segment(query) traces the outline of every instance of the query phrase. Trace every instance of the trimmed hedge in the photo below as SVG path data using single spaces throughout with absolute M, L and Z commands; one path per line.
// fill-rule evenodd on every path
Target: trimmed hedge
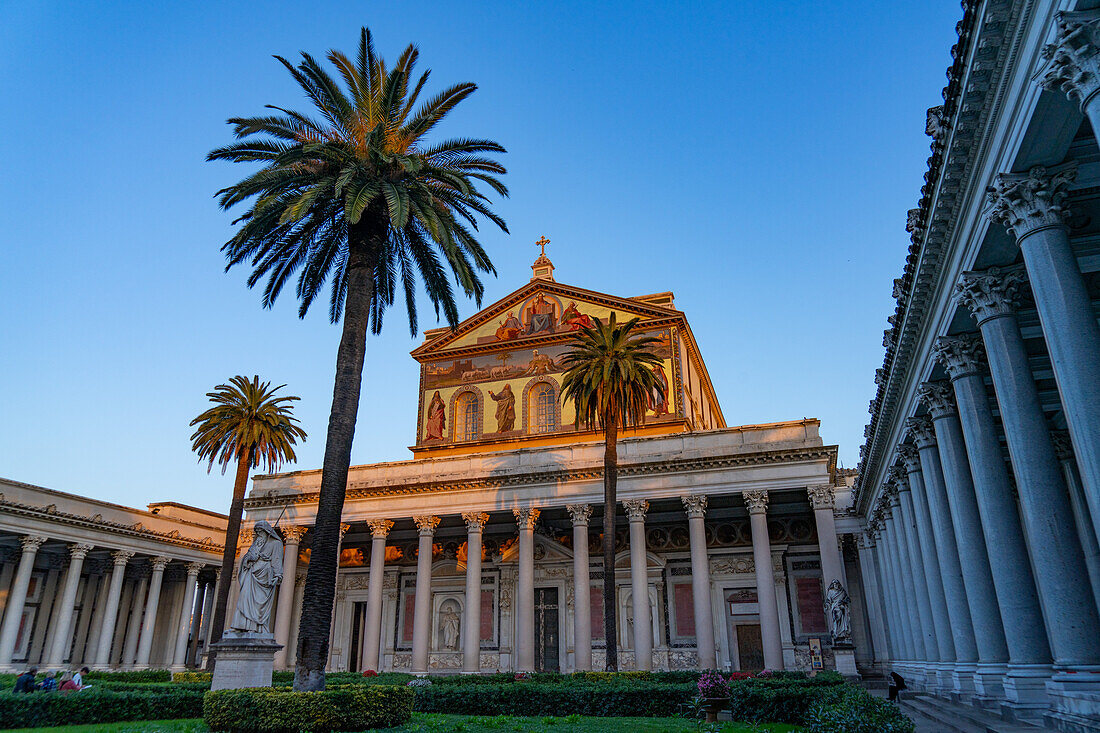
M 167 670 L 139 670 L 135 671 L 90 671 L 82 677 L 87 680 L 108 680 L 118 682 L 149 683 L 158 682 L 169 682 L 173 679 L 171 673 Z
M 195 671 L 186 671 L 182 672 L 173 672 L 171 675 L 171 682 L 176 684 L 187 683 L 206 683 L 208 686 L 212 681 L 213 674 L 211 672 Z
M 914 733 L 914 723 L 903 715 L 895 704 L 884 699 L 873 697 L 861 688 L 847 687 L 841 691 L 840 698 L 831 704 L 818 704 L 810 710 L 802 724 L 804 733 Z
M 410 688 L 378 685 L 347 686 L 316 692 L 299 692 L 269 688 L 210 691 L 203 697 L 202 718 L 213 731 L 231 731 L 235 733 L 296 733 L 303 730 L 319 733 L 334 731 L 360 731 L 375 728 L 388 728 L 403 724 L 411 718 L 414 694 Z
M 203 708 L 203 690 L 196 690 L 159 687 L 154 691 L 117 691 L 93 687 L 79 692 L 51 693 L 9 694 L 0 695 L 0 729 L 106 723 L 122 721 L 201 717 Z
M 689 683 L 671 684 L 639 681 L 631 684 L 613 684 L 585 682 L 557 684 L 533 681 L 524 683 L 490 684 L 436 684 L 415 688 L 416 698 L 414 708 L 417 712 L 426 712 L 477 715 L 546 716 L 565 716 L 573 714 L 588 716 L 612 717 L 633 716 L 666 717 L 678 714 L 682 705 L 692 699 L 695 693 L 695 686 Z

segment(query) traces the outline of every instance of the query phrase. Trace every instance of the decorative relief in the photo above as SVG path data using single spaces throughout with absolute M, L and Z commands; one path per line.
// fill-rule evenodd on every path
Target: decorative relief
M 695 651 L 679 650 L 674 649 L 669 651 L 669 666 L 670 670 L 694 670 L 698 668 L 698 657 Z
M 917 472 L 922 470 L 919 457 L 919 453 L 916 447 L 910 443 L 902 443 L 897 446 L 897 453 L 900 460 L 906 471 L 910 473 Z
M 690 495 L 681 497 L 682 502 L 689 518 L 704 518 L 708 501 L 706 495 Z
M 949 128 L 948 122 L 943 104 L 928 109 L 926 113 L 926 134 L 933 139 L 933 149 L 937 149 L 944 144 Z
M 1041 83 L 1045 89 L 1060 90 L 1083 108 L 1085 104 L 1100 88 L 1100 16 L 1096 10 L 1061 11 L 1056 14 L 1057 35 L 1054 42 L 1043 47 L 1042 58 L 1048 63 L 1042 72 Z
M 981 374 L 981 367 L 984 360 L 984 350 L 981 336 L 977 334 L 967 334 L 953 337 L 942 336 L 936 339 L 932 348 L 933 357 L 942 364 L 952 380 Z
M 23 552 L 37 552 L 41 545 L 46 542 L 46 537 L 39 535 L 26 535 L 21 537 L 20 541 Z
M 768 504 L 768 492 L 760 490 L 753 491 L 744 491 L 742 495 L 749 510 L 750 514 L 757 514 L 766 512 Z
M 644 521 L 645 515 L 649 507 L 648 501 L 643 499 L 628 499 L 621 502 L 630 521 Z
M 388 535 L 394 525 L 393 521 L 386 519 L 375 519 L 367 522 L 372 534 L 372 538 L 380 538 L 385 539 Z
M 835 507 L 835 490 L 833 486 L 828 484 L 808 487 L 807 491 L 813 510 L 824 509 L 831 509 Z
M 186 575 L 191 578 L 196 578 L 201 570 L 205 567 L 205 563 L 199 562 L 194 562 L 186 564 Z
M 993 318 L 1015 314 L 1022 285 L 1025 280 L 1025 273 L 1019 269 L 1004 270 L 1000 268 L 992 267 L 984 271 L 963 273 L 960 282 L 955 286 L 956 302 L 970 311 L 980 325 Z
M 169 558 L 162 556 L 158 556 L 151 558 L 151 565 L 154 572 L 163 571 L 170 561 Z
M 529 508 L 514 508 L 513 513 L 518 524 L 521 529 L 533 530 L 536 522 L 540 514 L 540 510 L 535 508 L 527 507 Z
M 936 446 L 936 437 L 934 428 L 931 418 L 927 416 L 917 416 L 906 419 L 906 427 L 908 436 L 912 439 L 918 449 L 928 448 Z
M 710 570 L 712 574 L 750 574 L 755 572 L 754 558 L 750 555 L 744 555 L 742 556 L 735 556 L 711 558 L 710 563 Z
M 365 573 L 344 573 L 344 579 L 343 588 L 347 590 L 367 589 L 369 586 L 369 575 Z
M 281 528 L 281 532 L 287 543 L 296 545 L 300 543 L 302 539 L 308 530 L 307 527 L 288 525 Z
M 574 525 L 588 525 L 592 512 L 592 506 L 585 504 L 570 504 L 567 507 Z
M 426 515 L 413 516 L 413 520 L 416 525 L 421 536 L 432 536 L 440 522 L 441 518 L 436 516 Z
M 889 467 L 886 472 L 886 481 L 894 487 L 899 492 L 909 492 L 910 488 L 907 471 L 900 465 L 895 464 Z
M 1053 226 L 1063 226 L 1063 222 L 1069 212 L 1066 202 L 1069 184 L 1076 180 L 1077 170 L 1076 163 L 1072 162 L 1048 169 L 1042 166 L 1035 166 L 1025 174 L 1014 174 L 1002 173 L 997 176 L 993 185 L 986 191 L 991 205 L 990 218 L 1002 224 L 1018 240 L 1036 230 Z
M 944 380 L 922 382 L 918 387 L 918 397 L 928 408 L 934 420 L 955 415 L 957 411 L 955 406 L 954 393 L 952 386 Z
M 407 669 L 412 667 L 412 657 L 411 653 L 395 653 L 393 656 L 393 667 L 396 669 Z
M 83 560 L 93 548 L 93 544 L 75 543 L 69 545 L 70 556 L 72 560 Z
M 481 532 L 485 524 L 489 521 L 490 517 L 489 513 L 479 512 L 470 512 L 468 513 L 463 513 L 462 517 L 466 524 L 469 532 Z
M 339 535 L 340 541 L 342 541 L 347 532 L 351 529 L 351 525 L 346 523 L 341 523 L 339 529 Z
M 119 567 L 124 566 L 134 557 L 135 551 L 123 550 L 111 552 L 111 557 L 114 565 Z

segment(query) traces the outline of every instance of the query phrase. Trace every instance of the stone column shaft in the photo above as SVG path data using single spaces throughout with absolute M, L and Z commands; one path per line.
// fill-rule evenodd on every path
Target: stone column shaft
M 284 547 L 282 575 L 277 594 L 274 632 L 275 642 L 283 646 L 275 654 L 273 665 L 275 669 L 284 669 L 288 667 L 288 661 L 296 658 L 295 652 L 288 647 L 295 581 L 297 570 L 300 543 L 307 529 L 299 526 L 289 525 L 280 529 L 285 541 Z
M 1055 446 L 1067 486 L 1080 541 L 1082 546 L 1096 605 L 1100 609 L 1100 543 L 1093 529 L 1090 510 L 1087 504 L 1078 468 L 1073 458 L 1067 434 L 1052 435 L 1055 440 Z
M 117 551 L 112 553 L 113 565 L 100 634 L 94 656 L 94 666 L 101 671 L 109 668 L 110 654 L 114 640 L 114 633 L 116 625 L 126 566 L 135 553 L 130 551 Z
M 416 583 L 415 587 L 412 665 L 412 674 L 426 675 L 428 671 L 431 636 L 431 603 L 432 599 L 431 582 L 433 540 L 434 532 L 440 521 L 440 517 L 430 516 L 418 516 L 413 518 L 418 527 L 419 537 Z
M 743 495 L 749 510 L 762 639 L 765 665 L 770 671 L 783 669 L 782 645 L 772 560 L 766 513 L 768 498 L 767 491 L 746 491 Z
M 187 567 L 184 596 L 177 627 L 177 633 L 171 667 L 175 671 L 184 671 L 187 666 L 187 646 L 192 625 L 191 620 L 198 575 L 204 563 L 189 563 Z
M 693 606 L 699 669 L 717 669 L 711 599 L 711 585 L 705 531 L 705 512 L 708 498 L 704 495 L 681 497 L 688 514 L 690 554 L 692 577 Z
M 515 642 L 516 654 L 516 672 L 533 672 L 535 668 L 534 609 L 534 525 L 540 512 L 537 508 L 513 509 L 519 527 L 518 546 L 518 564 L 517 587 L 515 604 L 516 610 L 516 638 Z
M 574 622 L 575 670 L 580 671 L 589 671 L 592 667 L 591 634 L 591 605 L 590 588 L 591 584 L 589 563 L 588 530 L 592 510 L 590 505 L 569 505 L 568 509 L 573 521 Z
M 35 558 L 39 548 L 47 539 L 41 535 L 27 535 L 21 538 L 22 552 L 5 608 L 3 621 L 0 627 L 0 669 L 9 670 L 13 669 L 12 658 L 24 609 Z
M 886 629 L 889 645 L 889 658 L 893 663 L 905 659 L 905 654 L 901 624 L 897 609 L 897 598 L 894 586 L 895 577 L 890 569 L 891 565 L 888 548 L 889 543 L 884 534 L 880 534 L 876 542 L 875 553 L 877 557 L 876 568 L 879 574 L 879 585 L 882 590 L 882 598 L 887 621 Z
M 362 659 L 364 670 L 381 671 L 379 661 L 381 638 L 383 588 L 386 539 L 394 523 L 390 520 L 381 519 L 369 522 L 372 532 L 372 542 L 370 568 L 368 582 L 368 593 Z
M 858 541 L 858 553 L 861 578 L 865 592 L 867 613 L 870 627 L 873 657 L 877 665 L 889 660 L 890 652 L 886 638 L 885 607 L 883 595 L 876 568 L 874 551 L 875 540 L 865 531 Z
M 69 546 L 70 552 L 70 564 L 65 576 L 65 582 L 59 602 L 60 612 L 57 618 L 57 626 L 48 655 L 46 657 L 46 666 L 57 667 L 62 665 L 72 643 L 72 619 L 83 562 L 92 545 L 84 544 L 74 544 Z
M 192 667 L 196 665 L 198 645 L 200 641 L 205 618 L 208 583 L 199 580 L 194 606 L 187 657 L 187 666 Z
M 122 666 L 132 668 L 136 661 L 137 650 L 148 587 L 148 577 L 143 576 L 136 581 L 130 599 L 130 615 L 126 628 L 121 661 Z
M 466 579 L 465 590 L 465 617 L 462 621 L 463 674 L 476 674 L 480 672 L 481 593 L 482 541 L 484 524 L 490 519 L 488 513 L 463 513 L 468 529 Z
M 648 591 L 648 574 L 644 519 L 649 503 L 643 500 L 627 500 L 622 502 L 626 510 L 629 521 L 630 571 L 632 592 L 633 638 L 636 670 L 649 671 L 652 665 L 652 627 Z
M 921 636 L 920 620 L 915 609 L 915 591 L 903 528 L 896 493 L 891 498 L 892 513 L 886 517 L 886 537 L 889 543 L 892 557 L 892 570 L 895 574 L 895 583 L 899 598 L 899 613 L 904 633 L 904 646 L 907 661 L 913 662 L 924 661 L 924 648 Z
M 165 557 L 153 557 L 152 562 L 152 571 L 149 582 L 149 587 L 135 664 L 140 668 L 149 668 L 153 638 L 159 603 L 164 571 L 169 559 Z
M 920 645 L 917 652 L 923 650 L 923 659 L 931 663 L 937 663 L 941 661 L 930 597 L 921 547 L 917 534 L 912 496 L 907 476 L 902 475 L 899 468 L 898 474 L 899 504 L 899 540 L 904 542 L 909 561 L 908 569 L 914 587 L 917 616 L 915 627 Z

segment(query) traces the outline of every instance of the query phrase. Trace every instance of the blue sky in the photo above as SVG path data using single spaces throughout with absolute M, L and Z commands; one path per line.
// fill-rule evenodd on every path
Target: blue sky
M 1 181 L 0 476 L 136 506 L 168 499 L 225 511 L 232 480 L 197 464 L 190 450 L 188 421 L 205 407 L 205 392 L 234 374 L 260 374 L 302 397 L 296 411 L 309 434 L 296 467 L 320 466 L 340 329 L 329 324 L 323 304 L 299 321 L 291 288 L 273 310 L 263 310 L 242 269 L 224 275 L 220 246 L 231 235 L 231 216 L 217 209 L 212 193 L 244 174 L 244 167 L 204 162 L 205 152 L 230 140 L 225 118 L 261 112 L 264 104 L 306 108 L 306 101 L 272 56 L 355 48 L 359 26 L 368 24 L 386 58 L 415 41 L 436 85 L 473 80 L 481 89 L 455 111 L 440 134 L 491 137 L 505 145 L 511 198 L 498 204 L 512 235 L 482 229 L 499 276 L 486 282 L 486 304 L 527 282 L 539 235 L 547 234 L 558 281 L 625 296 L 672 290 L 695 331 L 729 425 L 819 417 L 825 442 L 838 444 L 844 465 L 856 463 L 895 278 L 907 249 L 906 210 L 916 205 L 928 153 L 924 109 L 939 103 L 960 8 L 957 1 L 775 3 L 749 0 L 723 3 L 233 3 L 0 3 L 0 122 L 7 152 Z M 401 307 L 390 311 L 383 336 L 369 340 L 353 463 L 406 459 L 415 434 L 417 368 L 407 353 L 414 347 Z M 437 325 L 425 305 L 422 328 Z M 477 310 L 464 301 L 463 318 Z

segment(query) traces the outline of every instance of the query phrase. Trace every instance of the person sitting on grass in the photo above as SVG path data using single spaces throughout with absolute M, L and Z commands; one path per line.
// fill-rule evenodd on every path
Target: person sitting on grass
M 62 675 L 59 689 L 63 692 L 75 691 L 79 691 L 80 687 L 74 680 L 72 672 L 66 671 Z
M 83 679 L 84 675 L 90 671 L 88 667 L 84 666 L 85 667 L 81 667 L 79 671 L 73 674 L 73 680 L 79 689 L 83 689 L 86 685 L 84 683 Z
M 35 682 L 35 678 L 37 674 L 37 668 L 31 667 L 20 675 L 17 679 L 12 693 L 30 693 L 35 691 L 36 687 Z
M 56 671 L 50 671 L 45 674 L 45 677 L 42 682 L 38 684 L 38 689 L 45 692 L 50 692 L 57 691 Z

